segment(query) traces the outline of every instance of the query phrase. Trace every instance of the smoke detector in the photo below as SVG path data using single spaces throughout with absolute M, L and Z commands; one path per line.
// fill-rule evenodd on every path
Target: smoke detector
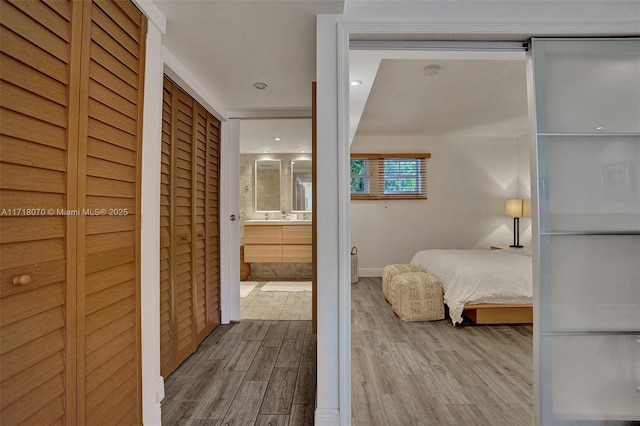
M 436 64 L 432 65 L 425 66 L 423 70 L 425 75 L 429 76 L 433 76 L 437 75 L 440 69 L 440 66 Z
M 254 88 L 260 90 L 264 90 L 268 88 L 268 86 L 266 83 L 258 82 L 257 82 L 253 84 L 253 86 Z

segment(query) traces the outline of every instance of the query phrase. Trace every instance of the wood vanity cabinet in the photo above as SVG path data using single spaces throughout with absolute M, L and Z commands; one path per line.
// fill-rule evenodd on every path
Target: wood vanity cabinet
M 244 251 L 245 261 L 249 263 L 311 263 L 312 259 L 312 225 L 285 225 L 245 225 L 245 240 Z

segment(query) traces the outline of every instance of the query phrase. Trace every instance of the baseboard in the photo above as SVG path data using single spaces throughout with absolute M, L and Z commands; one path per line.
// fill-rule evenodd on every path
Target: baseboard
M 337 409 L 324 409 L 316 408 L 315 413 L 315 419 L 314 424 L 317 426 L 340 426 L 340 411 Z
M 164 380 L 163 376 L 159 376 L 156 382 L 156 403 L 161 403 L 165 396 L 165 391 Z
M 360 268 L 362 269 L 358 269 L 359 276 L 364 277 L 382 277 L 383 269 L 384 268 Z

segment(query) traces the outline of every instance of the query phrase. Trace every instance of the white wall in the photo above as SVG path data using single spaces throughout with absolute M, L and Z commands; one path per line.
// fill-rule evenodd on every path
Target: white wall
M 380 276 L 385 265 L 395 263 L 408 263 L 418 250 L 436 248 L 477 249 L 489 249 L 490 245 L 509 245 L 513 239 L 513 220 L 505 216 L 505 198 L 518 197 L 520 185 L 529 188 L 528 142 L 527 138 L 438 136 L 423 138 L 394 138 L 394 153 L 399 145 L 403 152 L 428 152 L 433 155 L 427 162 L 427 200 L 404 200 L 382 201 L 351 200 L 351 244 L 358 247 L 359 257 L 359 269 L 361 276 Z M 356 137 L 351 147 L 351 152 L 389 152 L 389 137 Z M 520 170 L 521 165 L 527 165 L 523 174 Z

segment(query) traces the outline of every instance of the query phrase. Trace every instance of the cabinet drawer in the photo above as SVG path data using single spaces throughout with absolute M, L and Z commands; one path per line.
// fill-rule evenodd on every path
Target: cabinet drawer
M 541 411 L 552 414 L 553 419 L 542 419 L 542 424 L 551 424 L 565 420 L 593 421 L 612 420 L 640 420 L 640 393 L 637 389 L 640 385 L 640 333 L 636 335 L 563 335 L 547 336 L 542 338 L 543 353 L 550 353 L 550 368 L 543 377 L 541 393 L 544 397 L 543 405 L 550 404 Z
M 244 249 L 244 260 L 249 263 L 253 262 L 276 263 L 282 263 L 282 245 L 271 245 L 267 244 L 257 245 L 245 244 Z
M 312 263 L 312 245 L 283 245 L 282 248 L 282 258 L 284 263 Z
M 253 225 L 251 226 L 245 226 L 245 244 L 282 244 L 282 226 L 270 225 Z
M 286 225 L 282 227 L 282 236 L 284 244 L 312 244 L 312 227 L 307 225 L 298 225 L 286 226 Z

